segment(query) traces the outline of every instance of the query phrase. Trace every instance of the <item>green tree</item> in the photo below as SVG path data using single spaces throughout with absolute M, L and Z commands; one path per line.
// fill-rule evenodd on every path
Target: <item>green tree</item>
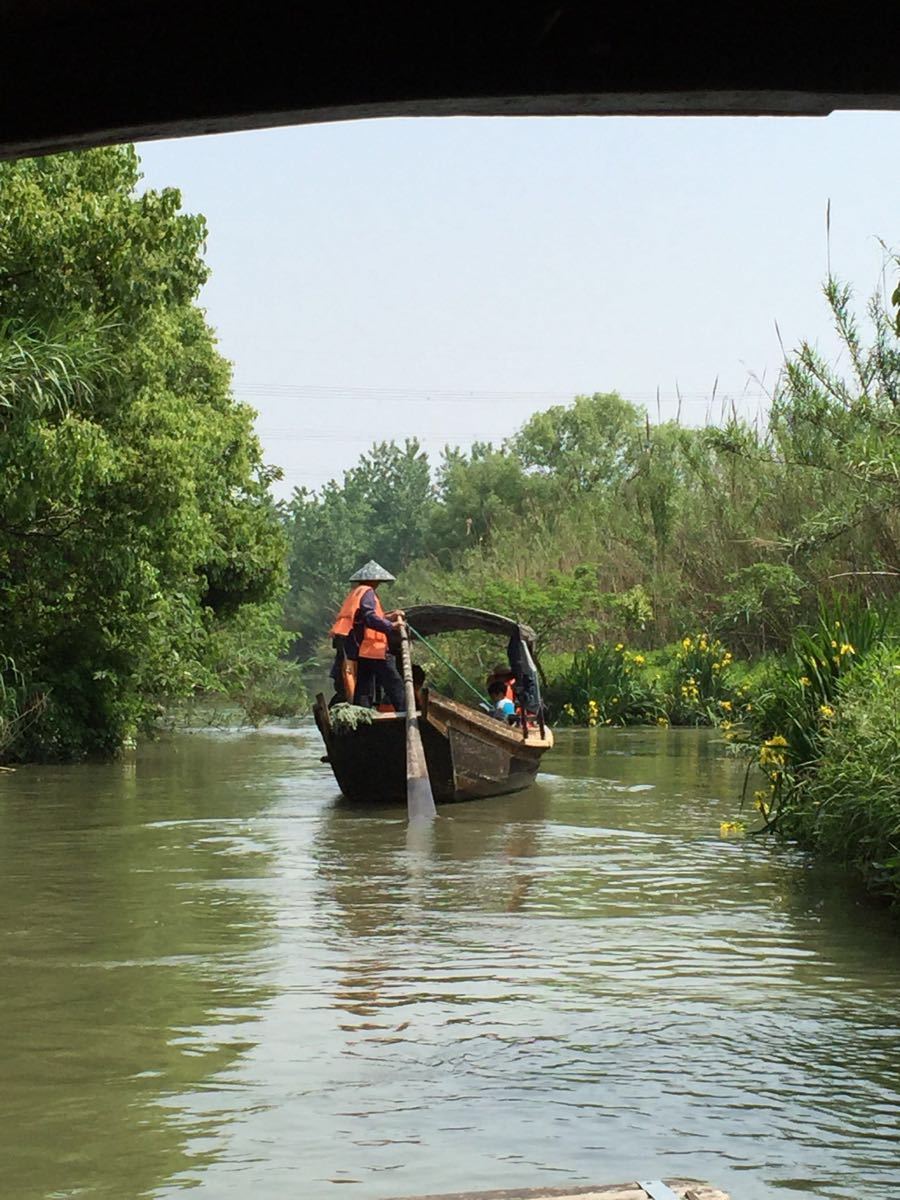
M 0 651 L 10 656 L 33 692 L 46 697 L 46 708 L 14 751 L 20 754 L 71 755 L 112 752 L 152 718 L 160 702 L 218 682 L 209 654 L 212 638 L 245 606 L 269 604 L 283 586 L 284 541 L 253 427 L 254 413 L 231 396 L 229 366 L 220 355 L 195 297 L 208 272 L 203 260 L 205 220 L 181 212 L 177 190 L 138 193 L 140 163 L 132 147 L 124 147 L 0 164 L 0 307 L 6 319 L 0 333 L 0 576 L 5 594 L 0 613 Z M 273 661 L 272 644 L 262 640 L 259 655 Z
M 455 448 L 446 448 L 437 473 L 437 491 L 440 503 L 434 510 L 430 533 L 430 550 L 446 559 L 446 554 L 470 549 L 488 543 L 498 527 L 515 520 L 525 513 L 531 493 L 528 480 L 516 455 L 494 448 L 490 443 L 475 443 L 468 453 Z
M 601 486 L 610 487 L 626 477 L 629 470 L 629 449 L 639 437 L 645 421 L 644 413 L 614 392 L 576 397 L 571 405 L 553 407 L 530 418 L 509 443 L 509 447 L 519 458 L 525 469 L 552 475 L 563 485 L 574 492 L 587 492 Z
M 900 571 L 900 351 L 891 321 L 877 297 L 869 304 L 870 341 L 864 342 L 853 308 L 850 288 L 829 278 L 824 290 L 847 364 L 846 375 L 833 368 L 810 343 L 805 342 L 788 358 L 771 417 L 771 434 L 776 453 L 786 467 L 788 477 L 807 493 L 806 511 L 791 534 L 789 548 L 795 562 L 807 563 L 816 573 L 867 578 L 877 591 L 878 572 Z

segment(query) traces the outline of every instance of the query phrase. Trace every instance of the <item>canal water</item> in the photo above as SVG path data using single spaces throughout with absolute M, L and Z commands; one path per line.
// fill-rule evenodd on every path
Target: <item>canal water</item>
M 312 727 L 248 734 L 193 733 L 152 745 L 114 765 L 21 769 L 0 775 L 0 1192 L 6 1200 L 199 1196 L 216 1200 L 367 1199 L 412 1193 L 688 1176 L 711 1179 L 739 1200 L 801 1196 L 886 1199 L 900 1194 L 900 929 L 830 874 L 764 839 L 720 837 L 720 822 L 736 818 L 742 771 L 709 732 L 640 730 L 563 733 L 540 784 L 525 795 L 446 808 L 430 834 L 411 841 L 401 810 L 360 811 L 340 802 Z

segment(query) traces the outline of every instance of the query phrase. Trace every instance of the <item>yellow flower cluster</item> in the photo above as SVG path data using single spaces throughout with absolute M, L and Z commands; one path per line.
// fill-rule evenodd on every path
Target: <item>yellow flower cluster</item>
M 702 654 L 711 656 L 714 660 L 710 665 L 711 670 L 718 672 L 730 665 L 733 660 L 732 654 L 725 649 L 721 642 L 717 639 L 710 640 L 709 635 L 701 632 L 692 637 L 689 635 L 684 637 L 681 642 L 681 647 L 684 657 L 695 649 Z
M 588 716 L 588 726 L 592 727 L 596 726 L 599 716 L 599 706 L 597 702 L 593 697 L 588 702 L 587 708 Z
M 680 690 L 683 701 L 695 703 L 699 701 L 700 695 L 699 688 L 696 680 L 694 676 L 689 676 L 684 684 L 681 685 Z
M 782 748 L 787 747 L 787 740 L 781 735 L 775 735 L 762 744 L 759 755 L 759 762 L 761 766 L 780 768 L 785 765 L 785 756 Z
M 743 822 L 739 821 L 722 821 L 719 830 L 721 836 L 726 837 L 732 835 L 739 835 L 745 833 L 745 826 Z
M 855 648 L 849 642 L 841 642 L 840 644 L 832 638 L 831 643 L 831 648 L 838 652 L 832 656 L 832 662 L 836 668 L 840 668 L 844 657 L 855 654 Z
M 830 719 L 834 717 L 835 713 L 835 709 L 829 704 L 821 704 L 818 710 L 821 716 L 826 719 Z
M 771 791 L 761 790 L 754 791 L 754 807 L 761 813 L 764 818 L 767 818 L 771 809 L 771 805 L 772 795 Z

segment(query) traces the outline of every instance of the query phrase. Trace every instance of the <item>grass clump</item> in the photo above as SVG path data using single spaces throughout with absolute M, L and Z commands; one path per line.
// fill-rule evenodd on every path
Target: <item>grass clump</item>
M 721 725 L 727 730 L 744 715 L 748 688 L 734 680 L 735 669 L 731 652 L 716 638 L 704 632 L 684 636 L 679 642 L 657 651 L 633 651 L 620 642 L 613 645 L 588 645 L 585 651 L 576 653 L 556 674 L 547 693 L 556 719 L 565 725 L 625 725 L 630 724 Z
M 548 697 L 562 723 L 595 726 L 599 724 L 616 725 L 667 722 L 664 696 L 652 678 L 642 669 L 648 664 L 646 655 L 628 651 L 622 642 L 613 646 L 588 644 L 584 651 L 575 653 L 570 664 L 553 682 L 548 692 Z
M 670 656 L 669 718 L 674 725 L 714 725 L 724 721 L 728 727 L 733 723 L 739 704 L 731 680 L 733 656 L 718 639 L 704 632 L 685 635 Z

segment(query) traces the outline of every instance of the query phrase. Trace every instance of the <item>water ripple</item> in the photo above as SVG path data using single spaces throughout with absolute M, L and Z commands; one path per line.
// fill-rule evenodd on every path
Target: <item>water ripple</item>
M 346 1186 L 358 1197 L 683 1174 L 711 1178 L 745 1200 L 766 1200 L 790 1192 L 838 1200 L 887 1200 L 900 1190 L 900 968 L 896 927 L 796 851 L 753 838 L 721 840 L 719 823 L 736 817 L 741 772 L 713 736 L 687 731 L 562 735 L 550 775 L 525 795 L 447 809 L 425 841 L 408 842 L 403 810 L 358 811 L 337 800 L 312 730 L 235 737 L 196 737 L 139 758 L 136 771 L 87 767 L 92 798 L 73 805 L 71 772 L 17 773 L 15 793 L 4 794 L 0 955 L 9 983 L 0 996 L 0 1018 L 9 1031 L 0 1104 L 10 1187 L 25 1197 L 80 1187 L 87 1196 L 172 1198 L 191 1186 L 213 1200 L 300 1194 L 319 1200 Z

